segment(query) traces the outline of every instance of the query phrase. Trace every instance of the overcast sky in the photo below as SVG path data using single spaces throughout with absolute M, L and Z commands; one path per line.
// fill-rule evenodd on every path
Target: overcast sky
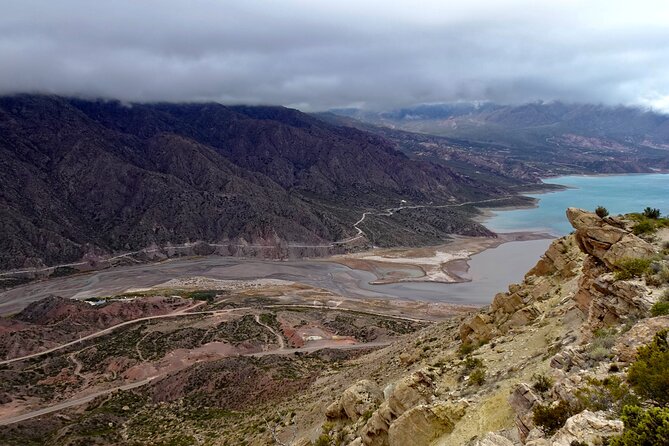
M 0 93 L 38 92 L 115 98 L 128 101 L 158 101 L 214 100 L 219 102 L 279 104 L 312 110 L 351 106 L 380 109 L 424 103 L 478 100 L 512 103 L 540 100 L 637 104 L 669 111 L 669 0 L 459 0 L 424 1 L 272 0 L 113 0 L 0 0 Z

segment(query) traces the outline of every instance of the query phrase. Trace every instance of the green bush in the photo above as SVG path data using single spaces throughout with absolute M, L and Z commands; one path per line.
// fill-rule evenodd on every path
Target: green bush
M 478 385 L 478 386 L 482 385 L 485 381 L 485 377 L 486 373 L 484 368 L 482 367 L 478 367 L 471 372 L 469 376 L 468 384 L 471 385 Z
M 609 446 L 637 446 L 641 445 L 658 446 L 665 446 L 669 445 L 669 408 L 661 408 L 655 407 L 645 410 L 637 406 L 625 406 L 623 409 L 622 420 L 625 427 L 622 435 L 609 439 Z
M 633 228 L 633 234 L 638 235 L 649 234 L 655 232 L 657 229 L 655 225 L 652 221 L 648 220 L 643 220 L 636 224 Z
M 314 446 L 330 446 L 330 436 L 327 434 L 321 434 L 317 439 L 315 443 L 314 442 Z
M 588 385 L 580 388 L 575 394 L 580 406 L 591 411 L 606 411 L 611 410 L 615 413 L 619 414 L 624 406 L 639 404 L 639 400 L 631 391 L 629 386 L 620 378 L 616 376 L 612 376 L 600 380 L 591 378 L 586 381 Z
M 651 315 L 654 317 L 658 316 L 669 315 L 669 302 L 665 302 L 659 301 L 661 302 L 656 302 L 651 308 Z
M 598 206 L 595 210 L 596 215 L 600 217 L 601 218 L 603 218 L 609 215 L 609 214 L 608 210 L 604 207 L 602 206 Z
M 652 261 L 650 258 L 625 258 L 616 263 L 614 276 L 616 280 L 628 280 L 637 277 L 641 277 L 646 272 L 647 272 Z
M 549 404 L 537 404 L 533 410 L 533 421 L 535 425 L 542 429 L 547 436 L 550 436 L 563 426 L 568 418 L 581 411 L 568 402 L 561 399 L 557 404 L 553 405 Z
M 553 385 L 553 380 L 549 377 L 542 374 L 536 374 L 532 376 L 534 381 L 533 388 L 539 392 L 544 393 L 551 389 Z
M 638 349 L 638 354 L 637 359 L 630 367 L 627 378 L 634 391 L 641 397 L 645 398 L 661 405 L 665 405 L 669 404 L 669 344 L 667 340 L 669 330 L 665 329 L 657 333 L 651 343 Z
M 481 359 L 472 357 L 473 356 L 467 356 L 464 361 L 464 363 L 465 371 L 469 371 L 474 369 L 477 368 L 483 367 L 483 363 Z
M 655 208 L 646 207 L 643 212 L 643 216 L 644 216 L 651 219 L 657 219 L 659 218 L 661 214 L 659 209 Z

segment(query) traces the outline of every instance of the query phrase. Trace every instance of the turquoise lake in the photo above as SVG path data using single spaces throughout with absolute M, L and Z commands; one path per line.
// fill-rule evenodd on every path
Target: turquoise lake
M 495 232 L 534 231 L 547 232 L 556 236 L 568 234 L 572 229 L 564 214 L 567 207 L 575 207 L 592 210 L 601 205 L 607 208 L 612 215 L 633 212 L 639 212 L 648 206 L 660 209 L 663 215 L 669 214 L 669 174 L 631 174 L 629 175 L 583 176 L 567 176 L 544 179 L 545 183 L 565 185 L 570 189 L 547 193 L 526 195 L 539 199 L 538 207 L 529 209 L 493 211 L 495 215 L 483 223 Z

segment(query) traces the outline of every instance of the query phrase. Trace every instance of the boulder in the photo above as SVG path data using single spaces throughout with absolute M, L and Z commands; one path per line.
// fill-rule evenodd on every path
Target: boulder
M 550 439 L 551 446 L 570 446 L 573 441 L 579 441 L 588 444 L 602 444 L 603 440 L 614 435 L 620 435 L 624 430 L 623 422 L 619 420 L 607 420 L 605 412 L 591 412 L 586 410 L 569 418 L 563 427 L 556 432 Z
M 483 438 L 475 440 L 470 446 L 514 446 L 514 443 L 508 439 L 500 435 L 491 432 L 486 434 Z
M 399 416 L 409 409 L 419 404 L 429 403 L 433 399 L 434 385 L 432 379 L 423 371 L 419 370 L 404 378 L 397 383 L 388 397 L 387 402 L 390 410 L 395 417 Z
M 460 327 L 460 337 L 463 343 L 468 343 L 486 341 L 490 340 L 494 335 L 495 330 L 492 317 L 483 313 L 477 313 L 468 320 L 462 323 Z
M 355 421 L 364 414 L 373 411 L 381 403 L 383 395 L 381 391 L 376 384 L 368 380 L 362 380 L 347 388 L 342 394 L 340 400 L 341 411 L 350 419 Z M 336 406 L 330 405 L 326 412 L 334 414 L 337 410 Z
M 620 241 L 612 245 L 601 258 L 604 263 L 609 267 L 613 267 L 621 261 L 621 260 L 631 258 L 643 258 L 650 257 L 656 254 L 656 252 L 653 246 L 647 242 L 632 234 L 625 234 Z
M 358 432 L 365 446 L 386 446 L 388 443 L 388 429 L 394 417 L 386 401 L 372 414 L 372 416 Z
M 583 252 L 596 258 L 612 270 L 619 261 L 626 258 L 648 257 L 655 254 L 655 250 L 652 245 L 629 232 L 616 224 L 617 220 L 599 218 L 596 214 L 580 209 L 568 208 L 566 213 L 568 219 L 576 231 L 575 236 L 577 243 Z
M 452 432 L 456 422 L 464 415 L 467 405 L 464 403 L 455 403 L 439 401 L 429 405 L 419 405 L 408 410 L 404 413 L 391 424 L 388 433 L 388 446 L 426 445 L 441 435 Z
M 612 350 L 615 355 L 617 355 L 619 360 L 623 362 L 633 362 L 636 358 L 638 348 L 651 342 L 656 333 L 664 329 L 669 329 L 669 316 L 662 316 L 652 318 L 644 319 L 635 324 L 632 328 L 621 336 Z

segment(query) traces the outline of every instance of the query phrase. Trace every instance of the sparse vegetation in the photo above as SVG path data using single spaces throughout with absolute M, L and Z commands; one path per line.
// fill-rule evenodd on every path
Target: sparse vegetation
M 612 410 L 615 414 L 620 414 L 624 406 L 638 404 L 639 400 L 631 391 L 630 387 L 619 376 L 612 376 L 600 380 L 592 378 L 587 379 L 587 386 L 582 387 L 577 391 L 576 396 L 581 406 L 586 409 L 593 411 L 605 411 Z
M 669 218 L 663 218 L 661 217 L 658 209 L 646 208 L 643 213 L 637 213 L 629 214 L 629 217 L 636 222 L 633 228 L 633 233 L 636 235 L 646 235 L 651 234 L 663 227 L 669 227 Z
M 486 376 L 486 372 L 485 367 L 482 360 L 471 356 L 467 356 L 462 364 L 464 365 L 463 376 L 468 375 L 468 385 L 482 385 L 485 381 Z
M 587 352 L 591 360 L 598 362 L 612 358 L 611 349 L 615 343 L 618 334 L 616 328 L 611 328 L 609 329 L 599 329 L 595 331 L 593 341 L 588 345 Z
M 485 368 L 481 367 L 479 367 L 475 369 L 470 373 L 468 383 L 471 385 L 475 385 L 479 386 L 483 384 L 485 381 L 486 377 L 486 373 Z

